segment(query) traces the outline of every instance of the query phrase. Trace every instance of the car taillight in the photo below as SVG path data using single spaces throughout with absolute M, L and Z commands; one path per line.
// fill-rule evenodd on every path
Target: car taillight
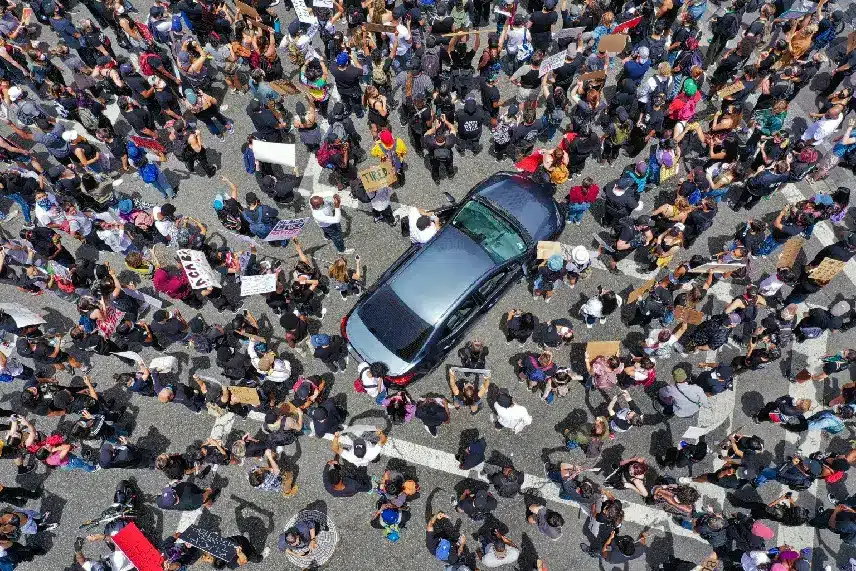
M 347 315 L 342 318 L 340 325 L 340 330 L 342 337 L 346 340 L 348 340 L 348 336 L 346 330 L 347 323 L 348 319 Z
M 400 386 L 405 386 L 412 380 L 416 373 L 414 370 L 406 374 L 398 376 L 387 376 L 383 378 L 387 381 Z

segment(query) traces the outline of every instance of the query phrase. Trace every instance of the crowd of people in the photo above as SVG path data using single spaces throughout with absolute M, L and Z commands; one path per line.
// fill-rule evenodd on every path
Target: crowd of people
M 194 510 L 213 506 L 222 490 L 203 484 L 212 465 L 229 466 L 257 459 L 247 476 L 250 487 L 294 497 L 300 488 L 285 450 L 300 438 L 333 439 L 321 476 L 330 496 L 378 495 L 372 526 L 393 544 L 404 534 L 421 485 L 410 475 L 390 469 L 374 480 L 368 472 L 390 439 L 389 431 L 353 427 L 324 375 L 297 375 L 297 363 L 316 359 L 336 375 L 351 370 L 347 342 L 338 332 L 318 330 L 326 295 L 354 300 L 365 289 L 364 262 L 347 247 L 341 225 L 344 199 L 420 246 L 430 241 L 446 222 L 436 210 L 393 210 L 393 196 L 421 161 L 437 185 L 456 176 L 456 159 L 488 155 L 560 199 L 571 236 L 590 210 L 603 230 L 593 251 L 584 240 L 527 267 L 534 302 L 551 303 L 555 289 L 594 279 L 599 288 L 568 316 L 541 323 L 525 306 L 509 311 L 501 324 L 506 339 L 526 349 L 514 363 L 520 385 L 512 390 L 489 375 L 489 346 L 471 339 L 456 351 L 464 372 L 449 371 L 449 396 L 417 396 L 389 380 L 386 363 L 357 363 L 353 391 L 378 407 L 393 426 L 419 421 L 435 439 L 462 407 L 524 440 L 533 417 L 512 393 L 535 391 L 548 406 L 571 394 L 602 398 L 601 414 L 560 434 L 569 454 L 543 470 L 562 498 L 586 509 L 584 553 L 607 564 L 646 565 L 648 532 L 635 537 L 622 530 L 625 507 L 636 500 L 665 511 L 713 551 L 700 562 L 657 553 L 662 569 L 802 570 L 811 568 L 811 548 L 771 543 L 777 536 L 765 521 L 832 530 L 847 544 L 856 541 L 856 502 L 830 496 L 831 509 L 807 509 L 788 491 L 767 505 L 729 493 L 729 507 L 702 507 L 700 485 L 714 485 L 734 491 L 774 481 L 796 492 L 845 479 L 856 454 L 826 451 L 762 461 L 761 450 L 775 448 L 746 427 L 719 443 L 682 441 L 655 458 L 633 456 L 592 474 L 605 449 L 632 429 L 694 416 L 743 374 L 786 360 L 799 343 L 851 328 L 856 321 L 853 299 L 803 310 L 856 253 L 856 234 L 846 231 L 850 189 L 820 181 L 856 166 L 856 96 L 848 78 L 856 69 L 856 46 L 846 35 L 846 15 L 834 0 L 612 1 L 520 0 L 334 0 L 331 8 L 257 0 L 232 8 L 221 0 L 157 2 L 144 14 L 128 0 L 83 1 L 84 10 L 45 0 L 0 4 L 0 91 L 6 135 L 0 137 L 5 228 L 19 211 L 23 221 L 18 237 L 4 237 L 0 257 L 0 284 L 34 296 L 57 296 L 78 318 L 69 332 L 52 323 L 22 323 L 16 310 L 0 314 L 8 351 L 0 353 L 0 378 L 17 392 L 4 416 L 3 457 L 12 460 L 19 476 L 38 470 L 154 469 L 167 482 L 153 506 L 144 506 L 126 479 L 116 491 L 116 516 L 92 540 L 111 545 L 111 559 L 88 558 L 81 538 L 75 544 L 76 563 L 84 569 L 119 569 L 130 563 L 110 539 L 132 520 L 122 509 Z M 124 410 L 93 377 L 99 359 L 118 360 L 126 370 L 114 382 L 134 400 L 150 399 L 198 413 L 256 418 L 262 428 L 235 441 L 207 439 L 180 453 L 149 454 L 125 428 Z M 471 571 L 517 564 L 525 549 L 500 525 L 483 526 L 473 546 L 448 513 L 435 511 L 425 525 L 426 550 L 447 570 Z M 269 161 L 259 142 L 301 145 L 340 192 L 308 198 L 309 215 L 339 255 L 324 271 L 297 237 L 265 241 L 290 211 L 300 212 L 301 172 Z M 480 436 L 457 453 L 461 470 L 474 470 L 490 487 L 468 487 L 451 499 L 450 514 L 490 523 L 499 503 L 523 495 L 524 473 L 513 465 L 487 462 L 488 442 Z M 65 524 L 26 506 L 41 498 L 41 490 L 0 484 L 0 569 L 11 569 L 44 554 L 32 538 Z M 783 394 L 754 412 L 754 422 L 779 424 L 785 431 L 840 434 L 856 413 L 856 385 L 849 383 L 827 404 Z M 177 535 L 164 541 L 143 529 L 162 554 L 165 570 L 182 570 L 196 563 L 232 568 L 261 561 L 262 551 L 245 535 L 231 536 L 232 560 L 218 559 Z M 589 329 L 608 323 L 643 327 L 645 338 L 614 353 L 586 355 L 581 366 L 560 364 L 559 351 L 578 341 L 575 321 Z M 193 175 L 223 182 L 212 203 L 220 229 L 204 224 L 200 211 L 180 212 L 172 202 L 182 190 L 165 166 L 176 159 Z M 218 169 L 205 139 L 233 137 L 236 124 L 252 125 L 252 135 L 240 146 L 242 166 L 259 187 L 244 191 Z M 278 536 L 277 549 L 310 563 L 329 524 L 308 512 Z M 133 356 L 146 351 L 211 354 L 222 378 L 182 377 L 174 357 L 149 365 Z M 784 383 L 823 382 L 856 364 L 856 349 L 824 356 L 817 369 L 789 370 Z M 715 224 L 724 205 L 738 213 L 739 231 L 719 252 L 687 253 Z M 241 280 L 271 274 L 276 287 L 261 294 L 280 331 L 242 307 Z M 526 520 L 550 540 L 561 539 L 564 517 L 544 502 L 526 505 Z M 628 295 L 608 288 L 609 275 L 629 261 L 643 264 L 654 278 Z M 820 222 L 835 224 L 839 238 L 799 268 L 794 240 L 809 240 Z M 813 184 L 812 194 L 763 219 L 754 208 L 799 180 Z M 668 368 L 669 358 L 719 350 L 729 342 L 742 350 L 734 359 Z M 384 188 L 367 190 L 358 173 L 375 161 L 394 173 Z M 742 292 L 721 309 L 704 302 L 718 282 L 740 284 Z M 599 182 L 587 166 L 630 161 L 615 180 Z M 791 102 L 803 91 L 815 91 L 816 112 L 800 118 Z M 715 471 L 690 477 L 679 474 L 714 453 L 722 461 Z M 225 91 L 248 100 L 244 116 L 221 102 Z M 774 272 L 759 275 L 759 261 L 787 250 Z M 299 257 L 293 268 L 271 253 L 292 246 Z M 45 431 L 43 416 L 72 420 L 60 429 Z M 224 318 L 208 323 L 199 311 L 210 303 Z M 646 419 L 640 399 L 651 399 L 658 419 Z M 197 253 L 212 273 L 187 270 Z M 564 563 L 536 559 L 532 568 L 542 571 Z M 214 235 L 242 239 L 235 250 Z

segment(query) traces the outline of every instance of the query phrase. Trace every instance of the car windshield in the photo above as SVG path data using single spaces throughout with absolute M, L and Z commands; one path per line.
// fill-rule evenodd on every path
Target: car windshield
M 450 224 L 469 237 L 481 246 L 495 263 L 501 263 L 518 256 L 526 251 L 526 245 L 523 239 L 513 226 L 482 204 L 474 200 L 468 202 L 458 213 Z
M 359 315 L 363 322 L 369 330 L 386 348 L 405 361 L 412 361 L 422 348 L 433 330 L 432 326 L 427 323 L 409 308 L 390 287 L 384 287 L 376 291 L 362 306 L 359 311 Z

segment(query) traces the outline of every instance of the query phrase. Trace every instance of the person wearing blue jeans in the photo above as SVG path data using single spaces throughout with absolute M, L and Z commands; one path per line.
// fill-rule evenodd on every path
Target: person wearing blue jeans
M 567 197 L 568 206 L 567 217 L 567 222 L 573 223 L 579 225 L 585 213 L 590 209 L 592 204 L 597 198 L 600 189 L 591 177 L 587 177 L 582 180 L 581 185 L 571 187 Z
M 353 249 L 347 250 L 345 246 L 340 224 L 341 218 L 341 201 L 340 197 L 337 193 L 329 203 L 319 196 L 315 195 L 310 198 L 310 205 L 312 209 L 312 217 L 320 228 L 325 238 L 331 241 L 338 252 L 344 254 L 351 253 Z
M 185 100 L 194 116 L 205 124 L 212 134 L 223 140 L 223 131 L 227 131 L 232 135 L 234 132 L 232 122 L 221 113 L 219 103 L 211 96 L 199 90 L 188 88 L 184 91 Z
M 171 199 L 175 197 L 175 192 L 162 170 L 156 165 L 152 163 L 147 163 L 140 168 L 140 175 L 143 181 L 151 185 L 163 196 L 167 199 Z

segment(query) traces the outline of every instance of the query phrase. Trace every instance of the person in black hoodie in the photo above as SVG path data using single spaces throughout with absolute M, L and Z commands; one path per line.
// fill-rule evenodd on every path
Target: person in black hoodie
M 459 153 L 463 155 L 466 148 L 476 154 L 480 154 L 482 147 L 479 141 L 482 133 L 482 128 L 487 120 L 487 116 L 482 108 L 479 108 L 474 98 L 469 98 L 465 101 L 463 109 L 459 109 L 456 114 L 457 132 L 458 134 L 456 147 Z

